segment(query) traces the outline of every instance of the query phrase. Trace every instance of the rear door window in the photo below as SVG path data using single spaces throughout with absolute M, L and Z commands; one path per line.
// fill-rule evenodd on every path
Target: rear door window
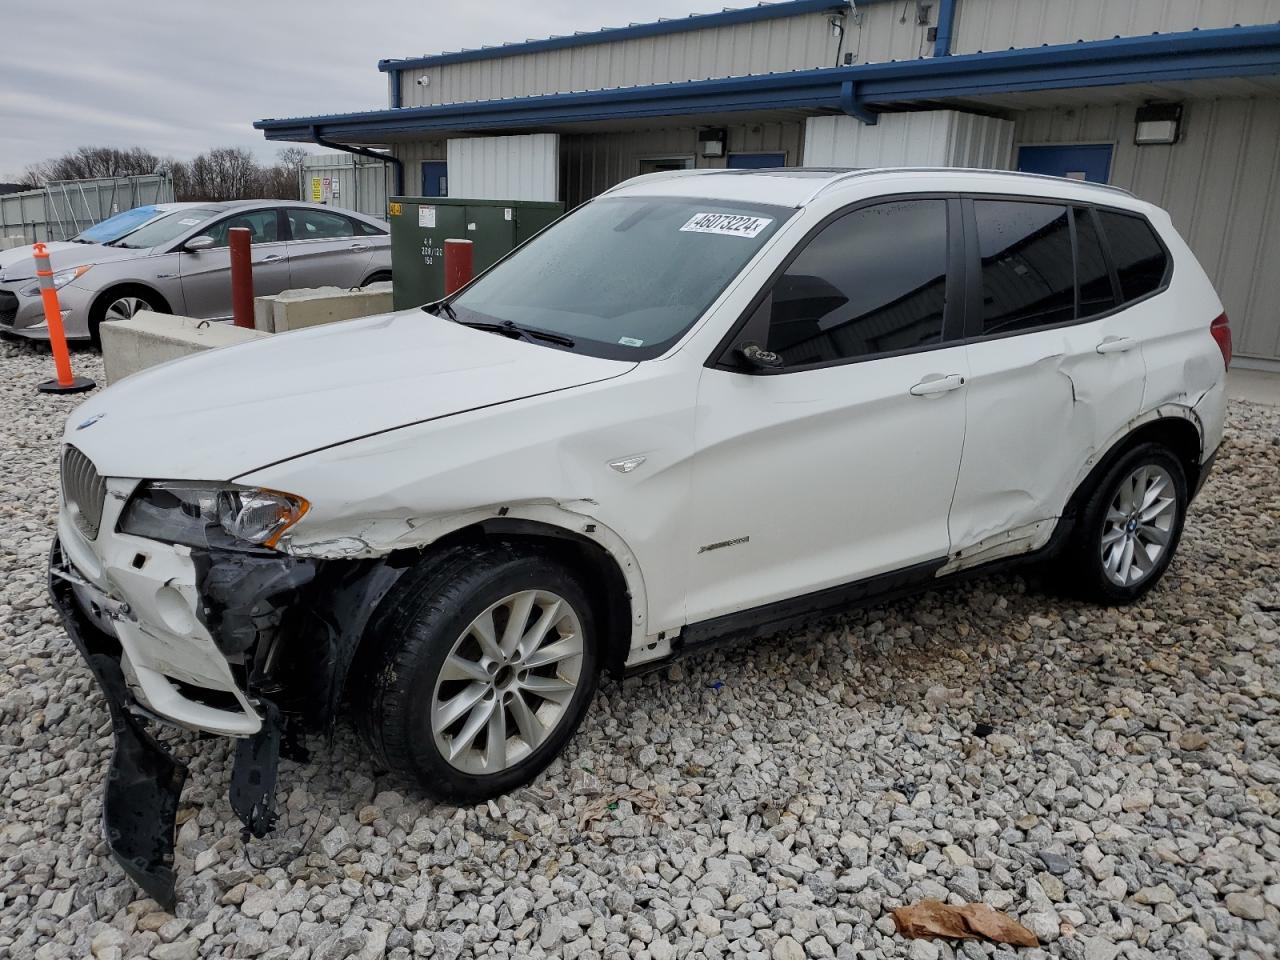
M 286 213 L 289 221 L 292 240 L 297 241 L 349 237 L 355 234 L 353 221 L 344 216 L 329 212 L 304 208 L 286 208 Z
M 1067 206 L 1047 203 L 980 199 L 973 202 L 980 260 L 982 308 L 981 335 L 995 335 L 1021 332 L 1075 320 L 1075 283 L 1073 250 Z
M 1150 294 L 1162 286 L 1168 265 L 1167 254 L 1148 221 L 1141 216 L 1100 209 L 1098 213 L 1109 243 L 1111 255 L 1117 272 L 1124 301 L 1128 302 Z
M 780 355 L 788 367 L 853 360 L 936 345 L 942 340 L 948 261 L 947 207 L 944 199 L 921 199 L 890 202 L 859 209 L 832 222 L 810 241 L 773 285 L 770 296 L 767 349 Z

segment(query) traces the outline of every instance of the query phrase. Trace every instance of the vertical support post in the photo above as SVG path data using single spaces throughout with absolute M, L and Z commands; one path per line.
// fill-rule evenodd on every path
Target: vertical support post
M 96 384 L 92 379 L 75 377 L 72 372 L 68 348 L 62 323 L 60 307 L 48 253 L 44 243 L 34 243 L 33 254 L 51 348 L 55 363 L 56 379 L 40 383 L 37 388 L 41 393 L 73 393 L 91 390 Z
M 233 322 L 236 327 L 254 328 L 253 307 L 253 288 L 251 250 L 251 231 L 244 227 L 233 227 L 228 230 L 232 295 Z
M 934 57 L 950 56 L 951 48 L 956 10 L 957 0 L 940 0 L 938 19 L 934 51 Z
M 469 283 L 473 277 L 473 241 L 462 239 L 446 239 L 444 245 L 445 296 L 450 295 Z

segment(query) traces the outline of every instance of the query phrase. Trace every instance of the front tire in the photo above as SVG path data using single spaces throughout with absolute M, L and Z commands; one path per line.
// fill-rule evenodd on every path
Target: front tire
M 162 313 L 170 313 L 168 306 L 158 295 L 147 289 L 135 286 L 124 286 L 108 290 L 97 298 L 90 310 L 88 324 L 91 341 L 96 348 L 101 346 L 101 327 L 103 323 L 127 319 L 143 310 Z
M 363 664 L 359 716 L 361 731 L 389 768 L 420 785 L 428 796 L 452 803 L 478 803 L 528 783 L 551 763 L 575 732 L 594 693 L 598 663 L 595 620 L 585 592 L 574 572 L 552 557 L 503 543 L 453 547 L 406 575 L 383 606 L 374 622 L 370 660 Z
M 1064 559 L 1065 571 L 1079 592 L 1092 599 L 1115 604 L 1131 603 L 1144 595 L 1157 583 L 1167 569 L 1180 541 L 1189 500 L 1186 476 L 1182 463 L 1168 448 L 1156 443 L 1143 443 L 1121 456 L 1098 482 L 1081 509 L 1071 545 Z

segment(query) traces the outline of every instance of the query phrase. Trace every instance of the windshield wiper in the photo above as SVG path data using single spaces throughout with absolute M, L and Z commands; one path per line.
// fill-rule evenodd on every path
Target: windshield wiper
M 519 339 L 529 341 L 540 340 L 571 348 L 575 345 L 575 341 L 569 337 L 554 333 L 521 327 L 513 321 L 507 320 L 499 322 L 454 320 L 459 324 L 471 328 L 499 334 L 512 339 Z

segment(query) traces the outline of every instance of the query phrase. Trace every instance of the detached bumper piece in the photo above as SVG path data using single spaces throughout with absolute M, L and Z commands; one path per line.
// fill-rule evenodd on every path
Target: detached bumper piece
M 146 729 L 148 710 L 136 701 L 126 682 L 118 642 L 99 629 L 78 607 L 71 584 L 77 576 L 63 558 L 60 544 L 55 540 L 51 553 L 49 584 L 51 598 L 68 634 L 102 689 L 111 715 L 114 745 L 103 802 L 103 831 L 110 850 L 130 879 L 165 909 L 171 911 L 176 902 L 176 877 L 174 861 L 177 810 L 188 772 Z M 282 728 L 281 714 L 274 704 L 263 700 L 264 726 L 255 737 L 238 742 L 232 775 L 231 804 L 252 835 L 262 838 L 276 822 L 274 792 Z

